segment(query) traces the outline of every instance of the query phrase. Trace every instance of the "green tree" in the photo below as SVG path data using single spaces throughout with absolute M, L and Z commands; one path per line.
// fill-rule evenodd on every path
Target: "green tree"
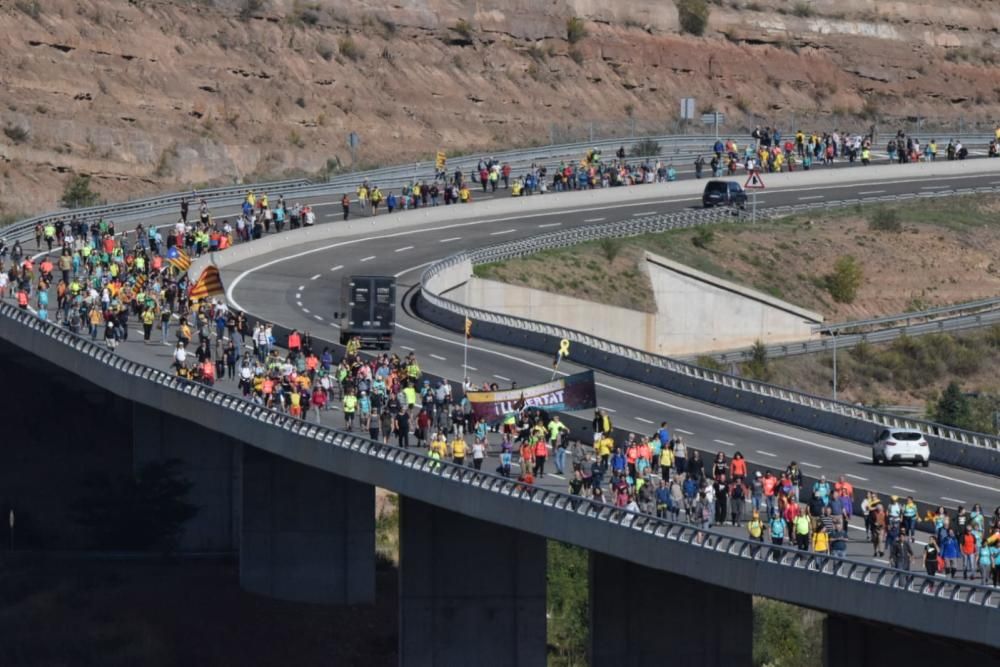
M 581 667 L 587 664 L 587 642 L 589 634 L 589 595 L 588 552 L 582 548 L 550 540 L 547 544 L 547 600 L 548 640 L 551 652 L 549 665 L 561 667 Z
M 942 424 L 959 428 L 971 428 L 972 415 L 970 401 L 962 392 L 957 382 L 951 381 L 938 400 L 934 410 L 934 417 L 936 421 Z
M 84 494 L 73 503 L 72 515 L 79 524 L 91 530 L 95 545 L 102 549 L 129 550 L 147 550 L 158 549 L 166 553 L 174 551 L 183 532 L 183 525 L 197 514 L 198 508 L 184 500 L 194 485 L 180 475 L 181 461 L 173 459 L 148 464 L 141 468 L 135 476 L 99 474 L 93 476 L 84 483 Z
M 853 256 L 847 255 L 839 258 L 834 265 L 833 272 L 824 277 L 827 289 L 835 301 L 842 303 L 851 303 L 855 300 L 858 290 L 863 282 L 863 270 L 860 264 Z
M 744 366 L 745 372 L 753 379 L 764 381 L 768 381 L 771 376 L 767 351 L 765 344 L 759 338 L 753 345 L 751 349 L 751 358 Z
M 65 187 L 62 195 L 61 204 L 67 208 L 73 209 L 78 208 L 92 206 L 98 203 L 99 195 L 91 189 L 91 180 L 89 175 L 80 175 L 71 176 Z
M 821 664 L 822 628 L 822 615 L 786 604 L 770 600 L 758 598 L 754 600 L 753 611 L 753 663 L 754 667 L 774 666 L 789 667 Z
M 707 0 L 675 0 L 677 8 L 679 21 L 682 30 L 686 33 L 699 36 L 704 34 L 708 24 L 710 9 Z

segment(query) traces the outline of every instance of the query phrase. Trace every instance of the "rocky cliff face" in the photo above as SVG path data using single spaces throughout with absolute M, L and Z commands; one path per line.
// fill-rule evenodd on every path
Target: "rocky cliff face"
M 714 0 L 705 36 L 681 35 L 676 8 L 669 0 L 610 3 L 593 0 L 494 0 L 330 1 L 258 0 L 2 0 L 0 28 L 7 41 L 0 53 L 0 126 L 0 215 L 54 208 L 69 174 L 90 173 L 103 198 L 118 199 L 188 184 L 315 173 L 330 162 L 350 165 L 346 134 L 355 130 L 363 140 L 356 159 L 363 165 L 428 158 L 437 149 L 453 152 L 565 139 L 569 128 L 585 138 L 592 120 L 599 130 L 676 131 L 680 96 L 696 97 L 699 112 L 715 108 L 728 114 L 733 132 L 751 121 L 819 128 L 927 117 L 966 125 L 992 122 L 1000 95 L 1000 74 L 992 55 L 1000 41 L 1000 6 L 985 0 L 755 0 Z M 579 16 L 586 34 L 568 40 L 567 20 Z

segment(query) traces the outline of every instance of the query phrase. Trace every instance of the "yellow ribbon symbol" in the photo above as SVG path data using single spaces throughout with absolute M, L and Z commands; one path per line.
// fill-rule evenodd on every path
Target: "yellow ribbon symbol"
M 570 340 L 566 339 L 561 339 L 560 344 L 559 353 L 560 357 L 565 357 L 569 355 Z

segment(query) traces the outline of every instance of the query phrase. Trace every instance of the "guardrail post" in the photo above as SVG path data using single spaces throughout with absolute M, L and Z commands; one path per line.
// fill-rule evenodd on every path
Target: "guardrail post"
M 634 564 L 624 560 L 592 552 L 590 556 L 590 620 L 591 664 L 596 667 L 605 665 L 658 666 L 669 663 L 713 666 L 752 665 L 752 599 L 750 595 Z M 616 582 L 624 582 L 628 593 L 624 598 Z
M 543 667 L 546 663 L 546 545 L 543 537 L 484 522 L 402 496 L 400 500 L 399 665 Z

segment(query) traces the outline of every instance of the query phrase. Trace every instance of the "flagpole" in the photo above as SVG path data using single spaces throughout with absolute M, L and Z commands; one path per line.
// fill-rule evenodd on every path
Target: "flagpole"
M 463 386 L 464 386 L 468 371 L 468 343 L 469 337 L 464 335 L 464 346 L 463 369 Z

